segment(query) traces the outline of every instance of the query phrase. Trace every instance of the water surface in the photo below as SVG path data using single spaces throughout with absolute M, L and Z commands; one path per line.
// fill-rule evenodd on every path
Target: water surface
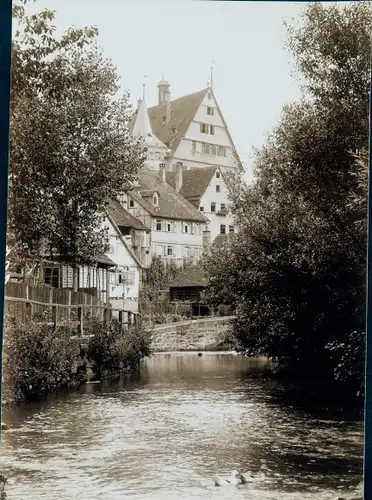
M 262 366 L 262 362 L 228 354 L 205 354 L 199 358 L 194 352 L 168 356 L 160 353 L 147 360 L 140 372 L 120 380 L 85 386 L 80 391 L 4 411 L 4 420 L 11 428 L 3 434 L 0 466 L 8 476 L 7 490 L 9 499 L 47 500 L 94 499 L 149 499 L 168 500 L 187 499 L 320 500 L 355 497 L 354 488 L 362 479 L 363 423 L 341 416 L 336 417 L 327 412 L 313 414 L 275 398 L 275 384 L 257 379 L 251 375 Z M 228 474 L 232 469 L 251 472 L 254 477 L 251 484 L 224 488 L 214 487 L 213 477 L 216 472 Z

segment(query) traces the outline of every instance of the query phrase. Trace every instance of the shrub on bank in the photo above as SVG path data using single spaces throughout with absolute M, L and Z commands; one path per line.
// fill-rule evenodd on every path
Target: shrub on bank
M 54 391 L 71 383 L 73 378 L 72 369 L 76 360 L 79 350 L 75 343 L 71 343 L 71 333 L 68 328 L 60 327 L 56 330 L 50 324 L 31 321 L 22 322 L 7 318 L 5 325 L 5 332 L 3 366 L 3 378 L 4 400 L 9 401 L 30 398 L 41 393 Z
M 88 380 L 86 370 L 76 372 L 77 359 L 81 353 L 78 343 L 71 340 L 72 330 L 63 326 L 54 330 L 53 325 L 43 322 L 32 320 L 21 322 L 14 319 L 6 318 L 3 363 L 3 400 L 7 402 L 30 399 L 41 394 L 52 392 L 65 387 L 73 387 Z M 134 326 L 126 330 L 117 320 L 113 320 L 108 324 L 94 323 L 85 329 L 85 334 L 93 334 L 87 350 L 87 359 L 93 362 L 95 372 L 100 376 L 119 374 L 127 370 L 137 368 L 141 359 L 150 355 L 150 345 L 151 335 L 149 331 Z
M 99 323 L 93 323 L 89 328 L 89 334 L 94 335 L 89 343 L 88 352 L 88 357 L 94 362 L 94 370 L 98 376 L 108 376 L 117 374 L 132 369 L 138 368 L 140 361 L 151 354 L 150 344 L 151 340 L 151 331 L 137 326 L 132 326 L 127 328 L 120 324 L 118 320 L 114 319 L 107 325 Z

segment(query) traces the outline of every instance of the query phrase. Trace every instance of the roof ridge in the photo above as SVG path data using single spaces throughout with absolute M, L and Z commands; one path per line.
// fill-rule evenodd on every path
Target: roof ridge
M 168 102 L 171 104 L 175 102 L 179 101 L 183 99 L 193 97 L 199 94 L 206 93 L 208 90 L 208 88 L 205 88 L 205 89 L 190 93 L 172 100 Z M 164 103 L 161 103 L 147 108 L 147 110 L 153 109 L 159 107 L 164 106 Z

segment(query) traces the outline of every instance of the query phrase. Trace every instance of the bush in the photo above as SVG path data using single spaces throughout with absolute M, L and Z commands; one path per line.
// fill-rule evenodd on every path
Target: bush
M 89 344 L 88 351 L 88 356 L 93 362 L 95 367 L 95 371 L 98 376 L 107 376 L 117 374 L 125 371 L 129 369 L 136 369 L 139 365 L 140 361 L 145 357 L 150 356 L 151 352 L 150 346 L 151 334 L 149 330 L 134 326 L 127 328 L 123 327 L 117 319 L 113 319 L 107 326 L 100 323 L 93 323 L 90 327 L 90 332 L 93 336 Z
M 59 328 L 55 331 L 52 325 L 33 321 L 21 322 L 7 318 L 6 321 L 3 364 L 4 368 L 3 378 L 4 386 L 4 400 L 10 400 L 27 399 L 46 392 L 51 392 L 68 385 L 73 381 L 72 369 L 76 361 L 79 350 L 78 346 L 71 342 L 71 332 L 66 328 Z

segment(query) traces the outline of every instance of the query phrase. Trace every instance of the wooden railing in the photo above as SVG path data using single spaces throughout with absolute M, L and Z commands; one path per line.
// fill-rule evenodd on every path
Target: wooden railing
M 58 289 L 45 285 L 32 285 L 22 282 L 14 282 L 10 281 L 6 284 L 5 293 L 5 311 L 8 315 L 24 321 L 28 319 L 33 319 L 52 323 L 56 329 L 59 326 L 77 326 L 79 336 L 84 334 L 84 325 L 92 321 L 108 322 L 112 317 L 114 312 L 118 312 L 119 321 L 123 324 L 132 324 L 137 322 L 138 318 L 132 311 L 112 308 L 110 304 L 105 304 L 93 295 L 80 291 L 74 291 L 70 289 Z

